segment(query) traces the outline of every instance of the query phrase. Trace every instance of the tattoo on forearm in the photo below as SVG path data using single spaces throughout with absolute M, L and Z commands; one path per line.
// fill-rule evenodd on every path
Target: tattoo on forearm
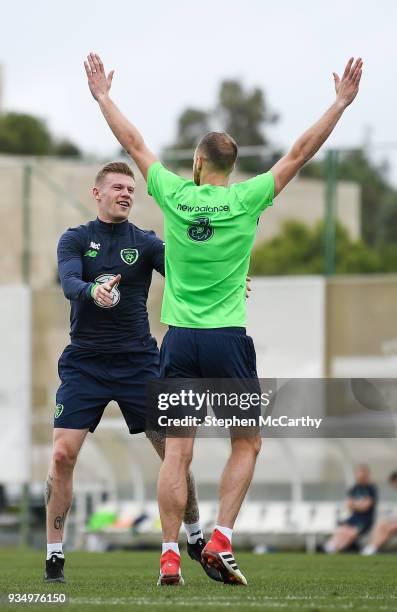
M 53 477 L 49 474 L 46 481 L 45 486 L 45 502 L 47 506 L 49 502 L 51 497 L 53 485 Z
M 199 512 L 197 494 L 194 477 L 190 469 L 187 476 L 187 484 L 188 494 L 184 517 L 184 522 L 188 524 L 194 523 L 199 521 Z
M 67 511 L 66 511 L 61 515 L 56 517 L 54 521 L 54 528 L 57 530 L 61 530 L 63 529 L 66 517 Z

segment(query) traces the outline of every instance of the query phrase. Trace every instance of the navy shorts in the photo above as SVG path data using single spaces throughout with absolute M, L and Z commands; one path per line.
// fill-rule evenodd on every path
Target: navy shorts
M 256 355 L 253 341 L 251 337 L 247 336 L 245 328 L 235 327 L 208 329 L 198 329 L 178 327 L 170 327 L 163 340 L 160 352 L 160 378 L 243 378 L 250 379 L 257 378 L 256 363 Z
M 72 345 L 67 346 L 59 359 L 58 370 L 61 383 L 56 395 L 56 406 L 54 421 L 54 428 L 89 429 L 92 433 L 99 423 L 106 406 L 112 399 L 118 403 L 131 434 L 143 432 L 146 428 L 146 388 L 147 382 L 159 377 L 159 353 L 154 341 L 150 347 L 140 352 L 106 354 L 95 352 Z
M 372 527 L 373 521 L 363 520 L 358 514 L 354 514 L 340 524 L 348 525 L 354 527 L 358 529 L 360 535 L 362 535 L 369 531 Z

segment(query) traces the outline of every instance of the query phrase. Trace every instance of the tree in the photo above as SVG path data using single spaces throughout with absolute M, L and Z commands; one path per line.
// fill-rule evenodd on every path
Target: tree
M 320 222 L 311 228 L 298 221 L 290 220 L 285 223 L 280 234 L 256 247 L 252 253 L 250 271 L 251 275 L 281 275 L 324 274 L 324 223 Z M 397 272 L 397 245 L 385 247 L 373 248 L 366 246 L 362 240 L 356 241 L 351 240 L 347 231 L 339 222 L 336 229 L 336 274 L 348 274 Z
M 175 143 L 168 147 L 166 151 L 166 158 L 168 153 L 169 162 L 172 166 L 179 167 L 191 167 L 192 163 L 192 157 L 190 151 L 193 151 L 201 137 L 210 130 L 210 115 L 208 112 L 193 108 L 187 108 L 180 116 L 178 120 L 177 133 L 177 137 Z M 173 152 L 179 150 L 189 150 L 189 155 L 181 159 L 176 159 Z
M 269 146 L 269 142 L 263 131 L 263 126 L 278 121 L 278 116 L 268 110 L 263 91 L 259 88 L 255 88 L 251 91 L 246 91 L 238 80 L 226 80 L 221 83 L 216 104 L 212 110 L 207 111 L 195 108 L 186 108 L 178 118 L 177 139 L 168 149 L 168 153 L 180 149 L 194 149 L 201 137 L 216 125 L 216 129 L 228 132 L 235 139 L 239 146 Z M 241 170 L 253 173 L 262 172 L 273 164 L 274 157 L 255 154 L 249 157 L 240 157 L 237 164 Z M 180 161 L 180 165 L 191 165 L 191 157 Z M 168 155 L 172 161 L 172 153 Z
M 44 121 L 27 114 L 10 113 L 0 116 L 0 152 L 19 155 L 49 155 L 52 151 L 52 140 L 51 135 Z
M 278 120 L 278 116 L 270 112 L 267 106 L 263 91 L 257 87 L 250 91 L 245 91 L 241 83 L 236 80 L 224 80 L 220 86 L 218 106 L 215 113 L 219 118 L 223 130 L 233 136 L 239 146 L 269 146 L 269 142 L 262 130 L 262 125 L 274 123 Z M 266 160 L 263 155 L 256 154 L 251 157 L 240 157 L 238 164 L 241 170 L 252 173 L 263 172 L 266 165 Z M 273 160 L 268 161 L 268 168 Z
M 61 157 L 79 158 L 83 157 L 81 151 L 74 143 L 67 139 L 62 139 L 54 145 L 54 154 Z
M 11 112 L 0 116 L 0 153 L 6 153 L 16 155 L 55 155 L 71 157 L 81 157 L 81 152 L 77 146 L 68 139 L 64 139 L 58 142 L 53 137 L 47 127 L 45 121 L 32 115 Z
M 361 186 L 362 235 L 365 242 L 370 245 L 379 245 L 383 243 L 397 242 L 397 192 L 388 184 L 384 167 L 375 165 L 368 157 L 364 150 L 356 150 L 346 153 L 340 153 L 337 174 L 338 180 L 354 181 Z M 326 171 L 325 162 L 312 162 L 302 169 L 301 176 L 306 176 L 324 179 Z
M 207 112 L 192 108 L 187 108 L 180 116 L 178 120 L 178 133 L 176 142 L 174 148 L 181 149 L 190 149 L 194 148 L 199 140 L 206 132 L 210 131 L 210 118 Z

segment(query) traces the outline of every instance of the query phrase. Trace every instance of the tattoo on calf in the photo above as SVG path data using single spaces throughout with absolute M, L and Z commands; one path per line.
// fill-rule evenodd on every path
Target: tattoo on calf
M 190 469 L 187 477 L 187 481 L 188 497 L 184 516 L 183 521 L 188 524 L 194 523 L 199 521 L 199 509 L 198 505 L 197 492 L 194 477 Z
M 165 449 L 165 436 L 162 432 L 158 432 L 153 430 L 146 430 L 145 434 L 148 439 L 149 440 L 159 456 L 162 460 L 164 459 Z
M 55 520 L 54 521 L 54 528 L 57 530 L 61 530 L 63 529 L 66 517 L 67 511 L 66 511 L 60 516 L 56 516 Z
M 183 521 L 188 524 L 194 523 L 199 521 L 199 512 L 197 494 L 194 477 L 190 469 L 187 478 L 187 487 L 188 497 Z M 165 437 L 163 433 L 150 430 L 146 430 L 146 436 L 153 446 L 161 459 L 164 459 L 165 445 Z
M 46 481 L 45 486 L 45 502 L 47 506 L 49 502 L 51 497 L 53 485 L 53 477 L 49 474 Z

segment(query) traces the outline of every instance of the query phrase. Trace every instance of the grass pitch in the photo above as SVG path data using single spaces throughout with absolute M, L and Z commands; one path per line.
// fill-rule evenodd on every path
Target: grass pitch
M 365 558 L 353 555 L 332 556 L 278 553 L 260 556 L 249 553 L 236 553 L 238 563 L 248 579 L 249 587 L 231 587 L 210 581 L 199 566 L 182 553 L 182 565 L 185 587 L 156 587 L 159 562 L 159 554 L 151 552 L 67 553 L 65 568 L 66 584 L 47 585 L 42 582 L 44 559 L 43 552 L 31 551 L 1 550 L 0 555 L 0 610 L 9 609 L 5 597 L 8 593 L 67 593 L 69 600 L 68 609 L 84 612 L 97 608 L 103 612 L 110 610 L 171 610 L 175 609 L 202 610 L 275 610 L 279 609 L 307 611 L 350 610 L 397 610 L 397 559 L 393 554 Z M 19 609 L 38 610 L 62 608 L 66 606 L 46 604 L 37 605 L 29 604 L 14 606 Z

